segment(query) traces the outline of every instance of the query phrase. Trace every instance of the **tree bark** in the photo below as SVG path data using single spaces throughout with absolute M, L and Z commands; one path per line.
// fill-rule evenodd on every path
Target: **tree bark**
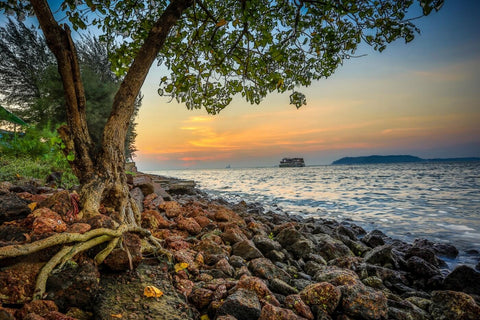
M 138 223 L 140 214 L 134 202 L 130 198 L 124 169 L 125 159 L 125 140 L 129 124 L 135 109 L 134 104 L 137 96 L 152 64 L 163 45 L 170 31 L 187 8 L 193 5 L 193 0 L 173 0 L 155 23 L 137 54 L 115 96 L 111 113 L 104 129 L 101 151 L 98 155 L 94 154 L 93 142 L 88 132 L 86 117 L 86 101 L 75 47 L 71 38 L 68 26 L 60 27 L 54 18 L 46 0 L 31 0 L 34 10 L 47 41 L 47 44 L 56 57 L 64 88 L 67 107 L 67 119 L 68 127 L 64 127 L 59 131 L 67 147 L 67 151 L 74 151 L 75 159 L 71 165 L 81 184 L 80 196 L 81 216 L 90 217 L 99 214 L 99 207 L 101 202 L 115 209 L 120 215 L 121 222 L 132 224 Z

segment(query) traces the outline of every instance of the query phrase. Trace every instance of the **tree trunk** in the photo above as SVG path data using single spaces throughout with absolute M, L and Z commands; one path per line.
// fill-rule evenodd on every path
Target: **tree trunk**
M 61 128 L 59 132 L 67 147 L 67 152 L 74 152 L 75 159 L 71 164 L 81 184 L 80 196 L 81 216 L 87 218 L 99 214 L 99 208 L 101 203 L 114 209 L 119 215 L 119 219 L 122 223 L 135 224 L 139 222 L 140 214 L 135 203 L 130 197 L 124 168 L 125 162 L 125 140 L 130 121 L 135 109 L 134 104 L 149 70 L 159 51 L 164 44 L 170 30 L 176 23 L 184 11 L 193 4 L 193 0 L 173 0 L 153 26 L 128 71 L 114 99 L 111 113 L 104 129 L 101 151 L 98 155 L 94 153 L 93 143 L 87 129 L 85 96 L 76 51 L 67 25 L 62 29 L 55 20 L 46 0 L 31 0 L 34 10 L 47 41 L 49 47 L 56 57 L 66 96 L 68 127 Z

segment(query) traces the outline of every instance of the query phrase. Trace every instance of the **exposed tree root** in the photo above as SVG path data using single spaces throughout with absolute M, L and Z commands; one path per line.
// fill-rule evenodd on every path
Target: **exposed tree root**
M 137 233 L 148 240 L 150 249 L 155 253 L 167 256 L 168 260 L 172 262 L 172 255 L 167 251 L 163 249 L 159 240 L 152 236 L 148 230 L 140 227 L 123 224 L 116 229 L 100 228 L 89 231 L 83 234 L 73 233 L 64 233 L 56 234 L 47 238 L 31 243 L 13 245 L 2 247 L 0 251 L 0 259 L 22 256 L 34 253 L 44 249 L 58 245 L 64 245 L 42 268 L 37 277 L 33 299 L 42 299 L 45 293 L 47 280 L 52 271 L 59 265 L 60 268 L 68 261 L 78 254 L 82 252 L 105 242 L 109 242 L 107 246 L 95 256 L 94 260 L 97 265 L 102 263 L 106 258 L 118 244 L 124 233 L 128 232 Z

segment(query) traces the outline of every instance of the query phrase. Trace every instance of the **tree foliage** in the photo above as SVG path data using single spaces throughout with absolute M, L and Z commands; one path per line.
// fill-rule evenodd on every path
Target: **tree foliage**
M 47 127 L 52 130 L 61 124 L 66 122 L 64 91 L 54 56 L 48 49 L 44 37 L 38 34 L 33 26 L 29 28 L 22 22 L 17 23 L 9 19 L 6 25 L 0 29 L 0 101 L 6 105 L 17 107 L 17 111 L 28 123 L 37 125 L 41 129 Z M 87 116 L 88 126 L 95 144 L 99 148 L 101 141 L 103 129 L 110 113 L 114 95 L 118 89 L 121 78 L 111 71 L 106 45 L 93 35 L 83 35 L 77 43 L 78 52 L 81 63 L 82 77 L 85 84 L 85 94 L 87 102 Z M 129 159 L 135 151 L 135 112 L 133 116 L 126 142 L 126 155 Z M 141 103 L 141 96 L 139 95 L 136 105 L 137 113 Z

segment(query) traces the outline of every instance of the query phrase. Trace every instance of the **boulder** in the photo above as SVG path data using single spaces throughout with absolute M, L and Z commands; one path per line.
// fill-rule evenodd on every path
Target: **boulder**
M 362 241 L 370 247 L 373 248 L 384 245 L 385 243 L 384 239 L 388 237 L 381 231 L 379 230 L 373 230 L 365 235 L 362 239 Z
M 312 306 L 316 305 L 322 310 L 330 314 L 336 309 L 340 301 L 341 295 L 341 290 L 329 283 L 325 282 L 320 282 L 308 286 L 300 292 L 300 297 L 307 305 Z
M 256 294 L 252 291 L 244 289 L 239 289 L 225 299 L 223 304 L 218 308 L 216 313 L 217 317 L 221 316 L 230 315 L 234 317 L 239 320 L 246 320 L 259 319 L 261 312 L 261 306 L 258 298 Z
M 161 215 L 158 211 L 154 210 L 147 210 L 143 212 L 142 211 L 141 217 L 142 221 L 141 222 L 142 227 L 150 229 L 167 228 L 171 227 L 174 223 L 172 221 L 168 220 Z
M 188 299 L 197 309 L 201 310 L 205 308 L 209 305 L 212 300 L 212 299 L 214 292 L 211 290 L 204 288 L 197 288 L 192 290 L 192 291 L 188 297 Z
M 417 256 L 411 256 L 407 261 L 407 267 L 413 276 L 417 278 L 424 278 L 429 279 L 435 276 L 441 275 L 440 270 L 434 265 Z
M 285 302 L 284 302 L 286 307 L 292 310 L 297 314 L 307 319 L 312 320 L 314 319 L 314 316 L 310 308 L 301 298 L 299 294 L 293 294 L 295 295 L 290 295 L 285 298 Z
M 244 233 L 242 231 L 238 226 L 227 227 L 226 229 L 220 236 L 223 240 L 225 243 L 229 243 L 232 245 L 238 242 L 248 240 Z
M 12 221 L 22 219 L 26 217 L 31 213 L 31 209 L 28 207 L 29 201 L 22 199 L 13 193 L 0 194 L 0 224 L 8 221 Z
M 144 196 L 146 196 L 152 193 L 154 193 L 154 187 L 152 179 L 147 175 L 145 175 L 139 174 L 141 175 L 137 175 L 133 176 L 133 187 L 141 189 L 142 192 Z
M 336 286 L 349 285 L 356 285 L 361 283 L 359 277 L 354 271 L 346 269 L 342 269 L 334 266 L 323 267 L 325 268 L 316 273 L 313 279 L 318 282 L 328 282 Z
M 174 201 L 169 201 L 167 202 L 162 203 L 157 207 L 162 211 L 164 211 L 167 218 L 174 218 L 178 216 L 183 212 L 183 208 L 182 207 L 178 202 Z
M 475 320 L 479 319 L 480 311 L 480 307 L 475 302 L 473 298 L 465 293 L 452 291 L 434 291 L 432 294 L 432 303 L 430 306 L 430 312 L 434 320 L 449 320 L 453 319 L 464 320 Z
M 344 243 L 339 240 L 335 239 L 330 236 L 326 234 L 316 234 L 312 236 L 316 243 L 316 247 L 314 250 L 315 253 L 319 254 L 328 261 L 334 259 L 341 257 L 350 256 L 355 256 L 352 252 Z
M 123 246 L 127 248 L 128 254 L 125 249 L 117 248 L 113 249 L 111 253 L 107 257 L 103 263 L 110 269 L 114 271 L 124 271 L 136 268 L 142 260 L 141 241 L 138 235 L 131 233 L 125 233 L 123 236 Z
M 272 263 L 269 259 L 263 258 L 256 258 L 258 259 L 251 260 L 248 264 L 248 268 L 252 273 L 254 275 L 266 279 L 270 280 L 271 279 L 278 278 L 286 282 L 288 282 L 290 278 L 289 274 L 285 271 L 279 268 Z
M 277 278 L 272 278 L 274 279 L 269 280 L 268 287 L 274 292 L 285 296 L 294 294 L 298 294 L 299 292 L 298 290 L 282 280 Z
M 236 243 L 232 246 L 232 254 L 239 256 L 247 260 L 250 260 L 263 257 L 262 253 L 257 249 L 252 241 L 248 240 L 244 240 Z
M 265 282 L 261 279 L 257 277 L 247 276 L 243 276 L 238 282 L 236 286 L 237 289 L 243 289 L 255 292 L 255 293 L 260 300 L 260 302 L 266 302 L 275 306 L 280 306 L 280 304 L 273 293 L 270 290 Z
M 192 235 L 196 235 L 200 233 L 202 230 L 202 228 L 197 222 L 194 218 L 188 218 L 178 217 L 176 220 L 177 226 L 180 230 L 184 230 L 188 232 L 188 233 Z
M 301 320 L 305 318 L 301 317 L 293 312 L 292 310 L 274 306 L 270 304 L 265 304 L 261 311 L 261 312 L 260 316 L 258 320 Z
M 266 236 L 261 235 L 257 235 L 252 238 L 252 240 L 257 248 L 264 254 L 265 254 L 273 250 L 281 250 L 282 248 L 281 244 L 279 242 L 272 239 Z
M 480 295 L 480 273 L 476 271 L 470 267 L 463 265 L 456 268 L 449 274 L 447 276 L 444 281 L 444 285 L 445 289 L 449 290 L 460 291 L 471 294 Z
M 64 221 L 72 222 L 78 218 L 73 214 L 79 211 L 77 207 L 76 209 L 74 204 L 75 200 L 74 199 L 79 195 L 70 195 L 69 191 L 63 190 L 64 191 L 57 192 L 43 201 L 38 204 L 38 208 L 48 208 L 57 213 L 61 216 Z
M 67 230 L 67 225 L 59 214 L 47 208 L 43 207 L 36 210 L 31 214 L 31 218 L 33 218 L 32 233 L 33 234 L 40 237 L 47 236 L 55 232 L 62 232 Z
M 388 245 L 377 246 L 372 250 L 366 253 L 364 257 L 364 261 L 371 264 L 382 266 L 387 268 L 398 269 L 400 268 L 401 258 L 395 251 L 392 246 L 387 244 Z
M 342 310 L 345 314 L 354 318 L 369 320 L 377 320 L 386 318 L 388 313 L 387 297 L 380 291 L 375 291 L 374 289 L 367 287 L 362 284 L 355 285 L 346 285 L 340 287 L 342 294 L 341 306 Z

